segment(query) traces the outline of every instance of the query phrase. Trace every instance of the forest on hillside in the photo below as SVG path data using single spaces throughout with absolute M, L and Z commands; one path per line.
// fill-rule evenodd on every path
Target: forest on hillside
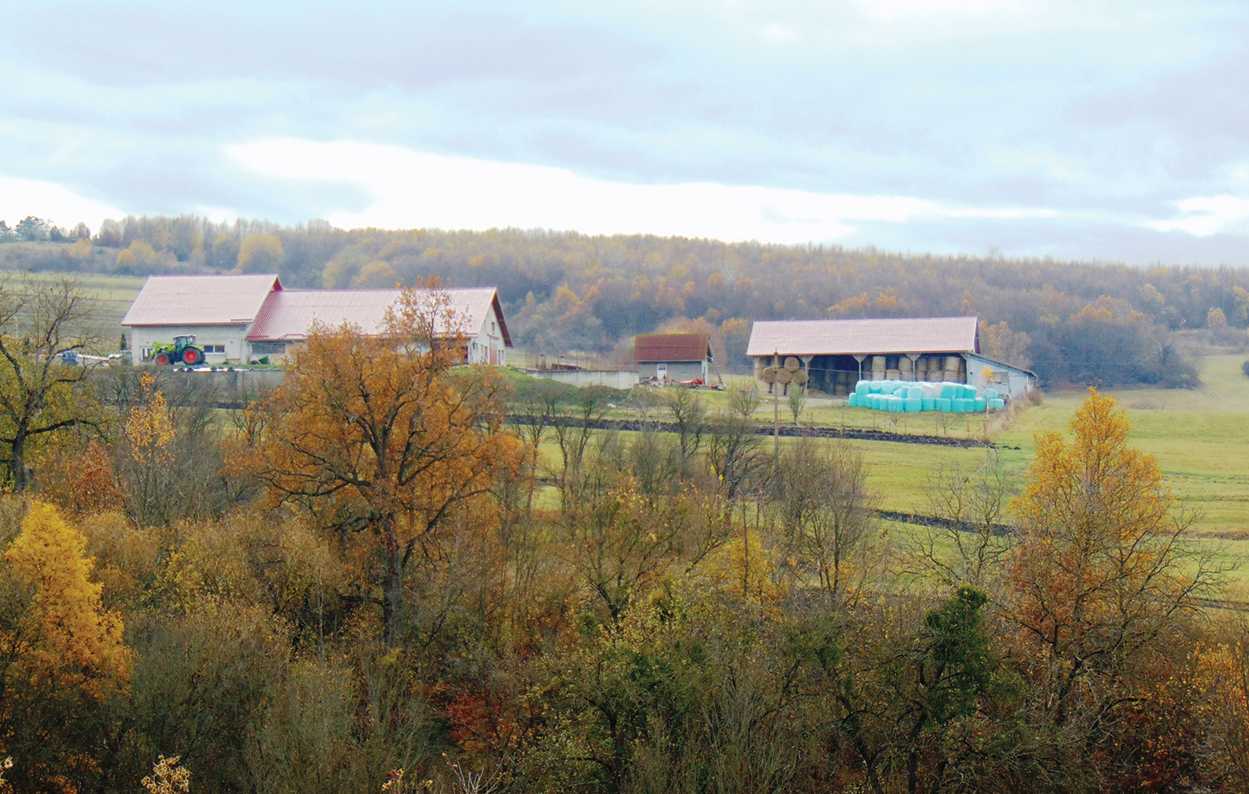
M 212 222 L 201 217 L 132 217 L 106 221 L 94 233 L 82 224 L 68 230 L 31 217 L 11 228 L 0 222 L 0 269 L 135 275 L 166 273 L 277 272 L 288 288 L 382 288 L 436 276 L 449 286 L 497 286 L 516 346 L 550 356 L 578 353 L 625 361 L 634 334 L 672 329 L 709 331 L 726 368 L 741 369 L 753 320 L 979 315 L 986 354 L 1035 370 L 1048 383 L 1195 385 L 1196 372 L 1176 343 L 1176 332 L 1205 328 L 1213 341 L 1243 347 L 1249 322 L 1249 272 L 1225 267 L 1159 266 L 1140 268 L 1100 263 L 905 254 L 823 245 L 790 246 L 653 236 L 592 236 L 569 232 L 505 229 L 483 231 L 338 229 L 323 221 L 287 226 L 261 221 Z
M 862 454 L 844 442 L 802 437 L 775 449 L 754 431 L 758 389 L 733 390 L 723 411 L 709 412 L 696 390 L 639 388 L 627 396 L 469 367 L 431 343 L 437 315 L 413 292 L 403 298 L 384 338 L 337 328 L 316 333 L 295 352 L 282 384 L 243 410 L 227 410 L 167 369 L 68 367 L 58 353 L 85 345 L 91 303 L 70 279 L 0 283 L 0 730 L 0 789 L 9 794 L 227 794 L 402 794 L 608 794 L 808 792 L 1134 792 L 1249 791 L 1249 625 L 1226 578 L 1234 562 L 1188 532 L 1191 524 L 1152 458 L 1129 445 L 1129 423 L 1112 399 L 1092 390 L 1065 434 L 1042 433 L 1028 471 L 1014 471 L 991 454 L 930 472 L 931 523 L 884 524 Z M 644 423 L 634 434 L 594 429 L 609 400 L 629 399 Z

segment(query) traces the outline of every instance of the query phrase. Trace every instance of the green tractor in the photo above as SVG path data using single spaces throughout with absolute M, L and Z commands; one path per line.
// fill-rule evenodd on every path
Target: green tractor
M 202 364 L 204 360 L 204 351 L 195 345 L 196 338 L 192 335 L 176 336 L 173 343 L 154 343 L 153 348 L 153 361 L 159 365 L 172 365 L 176 364 L 193 365 Z

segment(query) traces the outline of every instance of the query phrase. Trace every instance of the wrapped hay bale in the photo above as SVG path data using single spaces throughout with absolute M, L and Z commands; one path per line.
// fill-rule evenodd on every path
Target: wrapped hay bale
M 907 412 L 920 412 L 922 409 L 922 399 L 918 398 L 908 397 L 902 401 L 904 405 L 904 410 Z
M 947 398 L 938 398 L 935 402 L 937 411 L 944 413 L 949 413 L 952 409 L 952 401 Z
M 923 397 L 921 403 L 921 411 L 932 411 L 936 409 L 936 398 L 932 397 Z

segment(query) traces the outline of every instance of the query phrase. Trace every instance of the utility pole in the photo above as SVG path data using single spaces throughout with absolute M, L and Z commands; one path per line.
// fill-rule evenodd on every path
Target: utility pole
M 774 466 L 779 460 L 779 399 L 778 390 L 779 382 L 772 384 L 772 390 L 774 410 Z M 774 351 L 772 363 L 774 370 L 779 373 L 779 351 Z

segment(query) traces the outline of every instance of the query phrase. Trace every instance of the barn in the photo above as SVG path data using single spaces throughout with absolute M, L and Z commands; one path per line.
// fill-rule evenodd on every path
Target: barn
M 1036 374 L 984 356 L 980 351 L 977 317 L 906 318 L 802 321 L 755 321 L 746 353 L 754 360 L 756 378 L 762 380 L 764 369 L 775 361 L 783 366 L 785 359 L 794 358 L 806 373 L 809 388 L 837 396 L 847 395 L 859 380 L 905 380 L 965 383 L 981 387 L 992 386 L 1002 395 L 1013 398 L 1037 386 Z
M 709 367 L 714 361 L 709 334 L 705 333 L 638 334 L 634 339 L 634 361 L 637 366 L 639 378 L 643 380 L 654 379 L 661 381 L 668 380 L 682 382 L 700 381 L 705 384 L 709 378 Z
M 175 336 L 194 335 L 208 364 L 247 363 L 264 357 L 280 361 L 289 346 L 303 341 L 316 321 L 333 327 L 349 322 L 368 334 L 379 331 L 387 310 L 398 300 L 401 290 L 286 290 L 275 274 L 256 275 L 151 276 L 121 322 L 129 331 L 131 348 L 149 361 L 154 343 L 172 341 Z M 434 331 L 463 341 L 467 362 L 505 365 L 507 348 L 513 347 L 495 288 L 459 289 L 449 288 L 437 290 L 446 297 L 453 321 Z

